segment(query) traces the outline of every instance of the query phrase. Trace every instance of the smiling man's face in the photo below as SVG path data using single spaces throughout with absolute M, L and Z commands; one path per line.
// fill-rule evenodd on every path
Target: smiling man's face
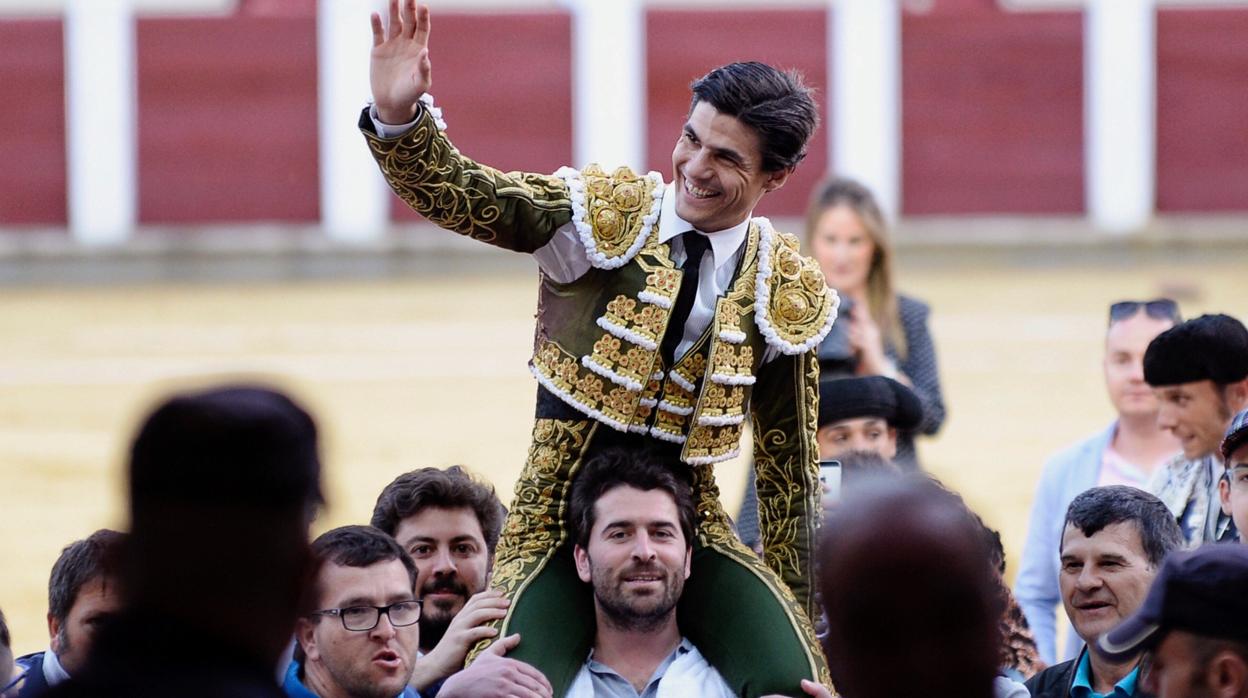
M 1107 525 L 1090 537 L 1074 525 L 1067 524 L 1063 534 L 1059 583 L 1065 610 L 1080 637 L 1090 646 L 1102 635 L 1117 625 L 1140 606 L 1156 573 L 1144 550 L 1137 524 L 1131 520 Z
M 700 101 L 692 109 L 672 154 L 676 214 L 702 232 L 711 233 L 733 227 L 744 221 L 764 194 L 779 188 L 786 181 L 790 171 L 766 172 L 761 165 L 763 159 L 758 135 L 738 119 L 720 112 L 708 102 Z

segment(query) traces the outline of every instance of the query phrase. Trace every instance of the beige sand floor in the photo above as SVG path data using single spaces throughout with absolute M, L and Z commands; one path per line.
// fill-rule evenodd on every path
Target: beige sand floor
M 47 571 L 63 545 L 101 526 L 124 527 L 122 466 L 128 435 L 145 408 L 164 391 L 230 376 L 259 377 L 290 388 L 316 412 L 323 427 L 331 506 L 316 528 L 367 521 L 376 492 L 395 475 L 412 467 L 461 463 L 487 475 L 507 500 L 525 453 L 535 385 L 524 367 L 531 341 L 535 283 L 530 271 L 521 268 L 491 277 L 446 273 L 427 279 L 339 282 L 9 288 L 0 293 L 0 605 L 10 619 L 19 653 L 46 645 L 45 620 Z M 1186 311 L 1225 310 L 1242 316 L 1248 287 L 1244 254 L 1199 264 L 1158 261 L 1106 268 L 1077 263 L 1058 267 L 1043 262 L 916 264 L 903 270 L 904 289 L 929 301 L 950 416 L 942 435 L 921 445 L 926 465 L 962 493 L 1004 536 L 1012 563 L 1020 553 L 1034 483 L 1045 454 L 1103 425 L 1111 415 L 1100 383 L 1099 346 L 1107 302 L 1176 288 L 1187 294 Z M 721 467 L 721 483 L 731 509 L 740 501 L 744 471 L 738 462 Z

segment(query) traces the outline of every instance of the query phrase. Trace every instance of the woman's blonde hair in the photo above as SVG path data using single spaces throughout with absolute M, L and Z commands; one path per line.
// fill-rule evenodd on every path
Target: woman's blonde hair
M 909 351 L 901 324 L 891 268 L 892 251 L 887 228 L 880 208 L 872 192 L 860 182 L 847 178 L 831 177 L 822 182 L 813 192 L 806 219 L 806 245 L 811 249 L 818 221 L 827 210 L 843 205 L 855 213 L 872 242 L 873 252 L 867 279 L 867 296 L 873 319 L 880 328 L 885 342 L 891 344 L 900 358 L 904 359 Z

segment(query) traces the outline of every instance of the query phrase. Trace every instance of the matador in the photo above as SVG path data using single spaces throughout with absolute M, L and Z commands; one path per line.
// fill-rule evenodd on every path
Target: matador
M 803 156 L 817 123 L 817 108 L 799 76 L 759 63 L 736 63 L 717 68 L 692 84 L 691 110 L 673 151 L 673 182 L 622 167 L 609 172 L 595 165 L 545 174 L 500 171 L 464 156 L 447 140 L 442 114 L 429 95 L 428 8 L 391 0 L 388 27 L 374 14 L 371 77 L 374 103 L 361 114 L 360 127 L 389 185 L 411 208 L 444 229 L 536 258 L 541 273 L 534 351 L 529 367 L 539 386 L 532 442 L 497 550 L 491 583 L 511 599 L 499 636 L 520 632 L 523 640 L 509 655 L 539 667 L 561 696 L 582 664 L 594 637 L 592 593 L 575 575 L 565 511 L 571 482 L 587 457 L 607 445 L 656 447 L 693 482 L 698 518 L 691 573 L 678 609 L 682 629 L 739 695 L 799 694 L 800 678 L 830 683 L 814 631 L 811 556 L 820 508 L 816 432 L 819 372 L 815 350 L 835 319 L 837 300 L 816 263 L 798 253 L 798 240 L 751 213 L 762 196 L 781 187 Z M 751 425 L 764 559 L 740 544 L 719 500 L 713 465 L 739 456 L 747 417 Z

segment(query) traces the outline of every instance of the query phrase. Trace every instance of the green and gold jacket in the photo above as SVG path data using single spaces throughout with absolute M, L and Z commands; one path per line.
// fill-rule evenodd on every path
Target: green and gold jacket
M 682 277 L 667 244 L 656 241 L 664 184 L 657 172 L 642 177 L 625 168 L 608 173 L 595 166 L 561 169 L 553 175 L 500 171 L 462 156 L 442 133 L 437 112 L 424 107 L 414 127 L 394 139 L 378 137 L 366 110 L 359 124 L 389 185 L 409 206 L 439 226 L 505 249 L 529 253 L 544 247 L 560 227 L 573 223 L 590 262 L 590 271 L 568 284 L 542 277 L 531 371 L 543 387 L 580 413 L 609 427 L 682 444 L 681 459 L 692 465 L 711 464 L 737 457 L 746 417 L 751 416 L 764 545 L 768 562 L 802 597 L 811 580 L 791 578 L 813 536 L 819 495 L 817 458 L 818 368 L 815 350 L 835 319 L 837 299 L 815 262 L 799 254 L 797 238 L 775 231 L 765 218 L 752 219 L 736 278 L 718 303 L 710 329 L 674 366 L 665 366 L 659 351 Z

